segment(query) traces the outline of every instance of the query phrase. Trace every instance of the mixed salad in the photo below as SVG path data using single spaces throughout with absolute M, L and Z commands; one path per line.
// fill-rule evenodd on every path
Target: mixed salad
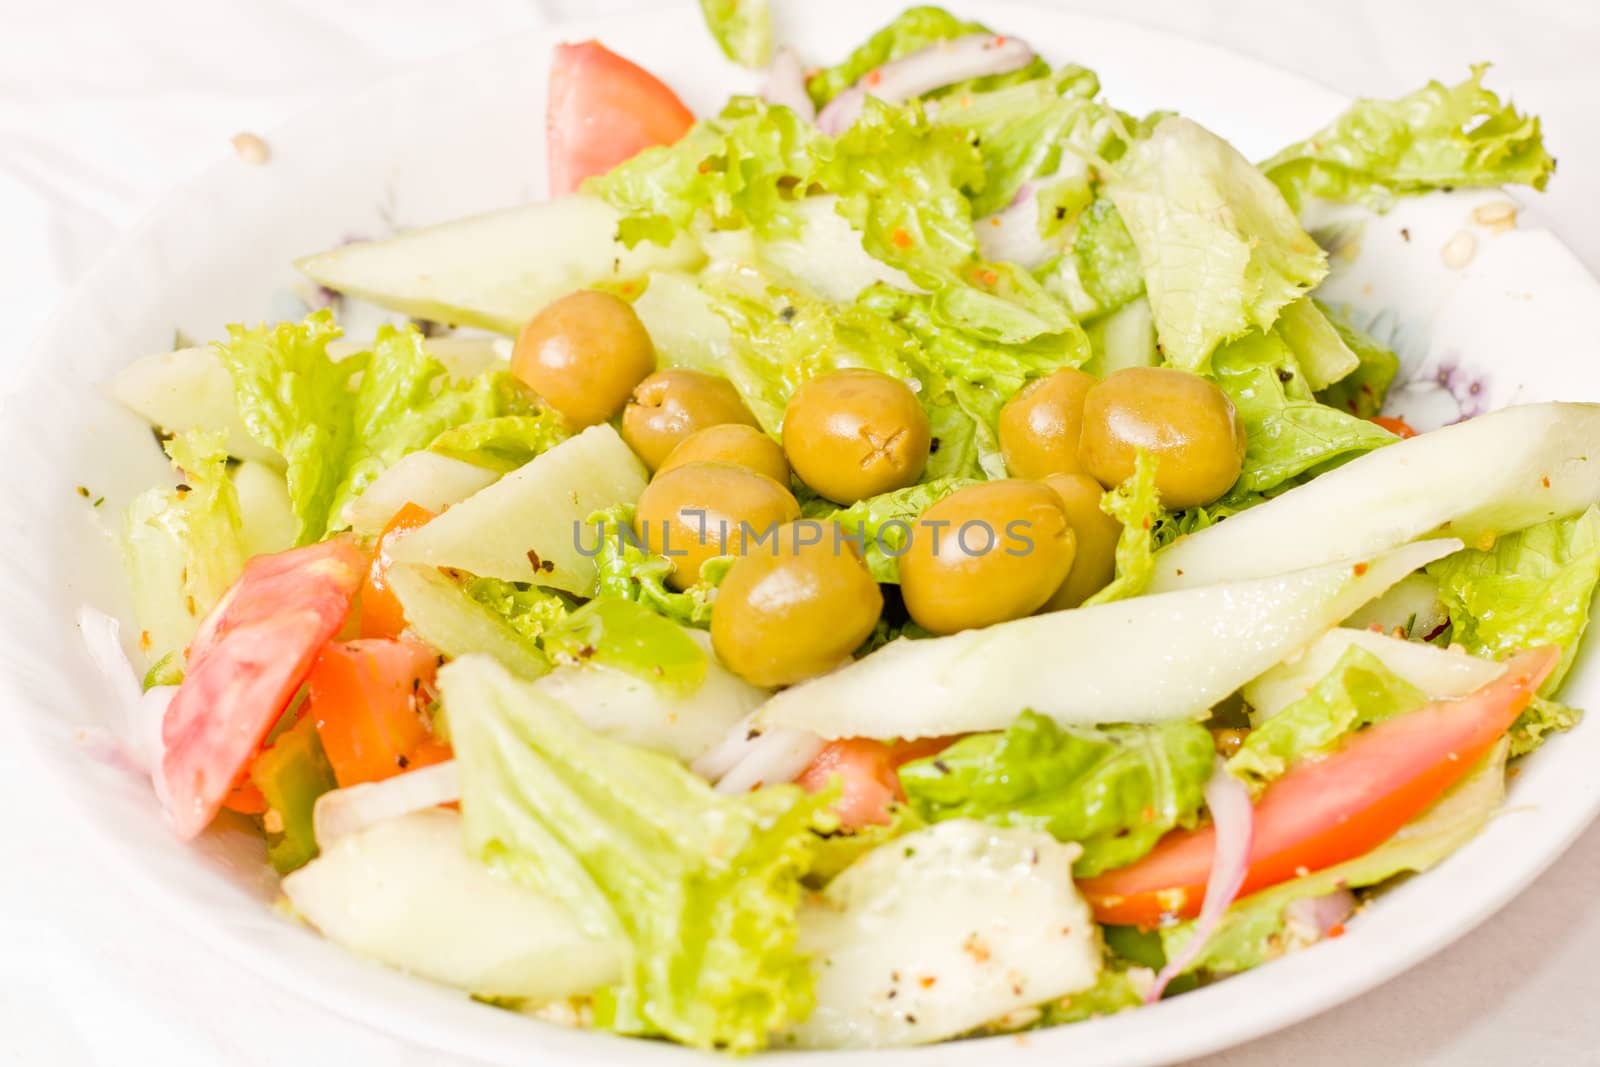
M 348 949 L 502 1006 L 581 1026 L 723 1050 L 892 1046 L 1071 1023 L 1181 994 L 1341 933 L 1388 880 L 1435 865 L 1476 834 L 1501 804 L 1508 766 L 1577 718 L 1557 697 L 1586 627 L 1600 554 L 1600 404 L 1513 407 L 1423 434 L 1381 413 L 1397 357 L 1316 292 L 1330 265 L 1299 213 L 1330 201 L 1382 212 L 1399 197 L 1468 186 L 1544 185 L 1554 168 L 1538 126 L 1471 76 L 1390 101 L 1367 100 L 1260 164 L 1179 114 L 1126 115 L 1101 97 L 1095 73 L 932 7 L 911 8 L 831 67 L 773 47 L 759 3 L 705 0 L 712 28 L 730 58 L 766 70 L 764 89 L 697 119 L 658 78 L 593 41 L 557 48 L 549 96 L 550 200 L 310 255 L 298 267 L 347 311 L 364 302 L 395 313 L 372 337 L 345 339 L 330 308 L 138 361 L 112 383 L 116 396 L 154 425 L 174 475 L 133 502 L 121 527 L 146 672 L 134 743 L 181 838 L 221 821 L 258 828 L 292 913 Z

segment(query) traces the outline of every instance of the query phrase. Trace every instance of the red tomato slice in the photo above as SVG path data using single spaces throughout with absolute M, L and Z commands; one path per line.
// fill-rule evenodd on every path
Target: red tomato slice
M 419 763 L 437 762 L 439 754 L 421 710 L 429 696 L 437 663 L 435 651 L 420 642 L 375 638 L 329 643 L 320 652 L 308 678 L 308 709 L 340 787 L 387 779 Z M 419 751 L 432 742 L 433 746 L 425 754 Z
M 391 550 L 395 541 L 425 524 L 434 517 L 434 513 L 414 503 L 406 503 L 387 523 L 378 539 L 367 580 L 360 593 L 360 636 L 368 638 L 397 637 L 406 625 L 402 606 L 387 584 L 386 573 L 391 563 Z
M 851 830 L 867 825 L 887 825 L 890 821 L 890 804 L 906 799 L 897 774 L 899 767 L 914 760 L 937 754 L 953 742 L 954 738 L 938 737 L 889 744 L 866 738 L 854 738 L 830 742 L 796 780 L 808 792 L 817 792 L 827 787 L 835 774 L 842 780 L 842 795 L 832 808 L 844 829 Z
M 575 191 L 584 178 L 604 173 L 647 148 L 675 142 L 694 124 L 694 116 L 665 84 L 642 68 L 593 41 L 560 45 L 555 49 L 549 85 L 547 119 L 547 140 L 551 196 L 561 196 Z
M 1500 678 L 1463 699 L 1436 702 L 1358 733 L 1341 749 L 1323 759 L 1299 765 L 1268 787 L 1256 803 L 1248 872 L 1240 896 L 1349 860 L 1372 850 L 1423 811 L 1482 758 L 1511 725 L 1558 662 L 1560 650 L 1542 647 L 1511 658 Z M 1101 923 L 1152 927 L 1168 916 L 1193 917 L 1200 909 L 1211 867 L 1215 834 L 1211 827 L 1171 833 L 1138 862 L 1078 883 Z
M 368 564 L 362 552 L 349 541 L 335 540 L 250 560 L 239 579 L 203 621 L 188 651 L 186 677 L 165 713 L 162 729 L 165 750 L 161 769 L 173 825 L 181 838 L 192 839 L 211 822 L 238 778 L 307 676 L 318 650 L 340 629 Z

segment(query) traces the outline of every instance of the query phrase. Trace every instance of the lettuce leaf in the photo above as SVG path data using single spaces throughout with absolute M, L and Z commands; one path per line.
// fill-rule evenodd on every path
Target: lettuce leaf
M 960 129 L 932 124 L 920 106 L 893 108 L 870 97 L 860 119 L 838 140 L 831 158 L 816 172 L 819 183 L 839 198 L 835 210 L 862 234 L 863 248 L 873 257 L 904 272 L 917 285 L 931 292 L 930 310 L 940 327 L 965 332 L 978 344 L 1005 345 L 1039 344 L 1079 364 L 1089 357 L 1088 341 L 1065 305 L 1025 271 L 1011 264 L 984 262 L 979 256 L 972 204 L 964 190 L 984 187 L 983 156 Z
M 1110 108 L 1094 100 L 1100 83 L 1092 71 L 1070 64 L 1047 76 L 990 92 L 961 94 L 958 106 L 941 107 L 930 116 L 933 125 L 960 130 L 980 152 L 985 179 L 972 197 L 972 213 L 984 217 L 1008 206 L 1024 183 L 1038 179 L 1050 179 L 1052 205 L 1082 199 L 1085 203 L 1090 196 L 1090 159 L 1107 155 L 1117 141 L 1117 127 Z
M 1085 601 L 1081 606 L 1087 607 L 1137 596 L 1143 593 L 1154 573 L 1155 533 L 1163 514 L 1155 481 L 1156 461 L 1142 449 L 1137 455 L 1134 475 L 1115 489 L 1107 492 L 1102 498 L 1101 509 L 1123 524 L 1115 551 L 1115 576 L 1112 581 Z
M 498 614 L 517 634 L 535 645 L 564 622 L 570 605 L 568 599 L 554 591 L 494 578 L 468 577 L 462 585 L 463 592 L 472 600 Z
M 1562 661 L 1541 688 L 1545 695 L 1556 692 L 1570 667 L 1588 623 L 1590 604 L 1600 575 L 1600 506 L 1592 506 L 1579 516 L 1544 523 L 1498 539 L 1489 550 L 1466 549 L 1429 565 L 1427 572 L 1439 582 L 1439 594 L 1452 622 L 1451 639 L 1476 656 L 1499 660 L 1524 649 L 1553 644 L 1563 649 Z
M 1377 885 L 1404 872 L 1419 872 L 1430 869 L 1474 837 L 1503 802 L 1507 744 L 1503 741 L 1467 776 L 1446 792 L 1435 804 L 1366 855 L 1259 892 L 1234 903 L 1186 972 L 1220 976 L 1244 971 L 1285 953 L 1301 944 L 1292 930 L 1286 929 L 1285 910 L 1291 901 L 1325 895 L 1339 888 L 1359 888 Z M 1195 923 L 1191 921 L 1164 928 L 1160 932 L 1167 958 L 1174 958 L 1193 934 Z
M 620 670 L 680 695 L 692 694 L 707 677 L 707 655 L 681 626 L 633 600 L 614 597 L 597 597 L 562 618 L 543 638 L 543 649 L 555 659 L 571 662 L 592 662 Z
M 1319 683 L 1308 694 L 1264 721 L 1251 731 L 1238 751 L 1227 762 L 1227 770 L 1257 788 L 1282 775 L 1296 762 L 1332 751 L 1349 732 L 1415 710 L 1428 701 L 1424 693 L 1389 669 L 1374 653 L 1353 644 Z
M 708 561 L 703 567 L 700 581 L 680 592 L 673 591 L 666 585 L 666 577 L 674 570 L 671 560 L 646 552 L 632 532 L 632 505 L 619 505 L 590 516 L 586 522 L 600 536 L 600 549 L 594 560 L 598 571 L 595 599 L 612 598 L 632 601 L 684 626 L 709 629 L 713 594 L 732 561 L 725 558 Z
M 590 935 L 626 938 L 633 948 L 625 979 L 597 1003 L 596 1022 L 623 1033 L 664 1035 L 692 1047 L 747 1052 L 763 1048 L 773 1031 L 807 1016 L 813 1003 L 810 964 L 796 948 L 796 913 L 810 854 L 813 821 L 834 799 L 828 791 L 811 797 L 796 786 L 767 787 L 735 798 L 721 795 L 669 757 L 586 731 L 571 711 L 485 657 L 466 657 L 439 672 L 443 704 L 460 769 L 464 834 L 469 852 L 502 875 L 560 899 Z
M 830 519 L 838 524 L 844 536 L 861 541 L 863 558 L 874 579 L 881 583 L 898 583 L 898 558 L 903 552 L 913 524 L 920 515 L 935 503 L 959 489 L 974 483 L 968 479 L 944 478 L 915 485 L 864 499 L 848 507 L 824 513 L 818 517 Z
M 1061 840 L 1079 842 L 1085 850 L 1074 866 L 1076 876 L 1086 877 L 1133 862 L 1151 849 L 1165 832 L 1178 825 L 1192 825 L 1203 804 L 1203 788 L 1214 768 L 1214 748 L 1209 730 L 1195 722 L 1180 721 L 1150 726 L 1063 727 L 1031 711 L 1023 713 L 1005 732 L 972 735 L 957 742 L 935 758 L 914 761 L 900 768 L 900 780 L 912 809 L 929 822 L 972 817 L 1003 825 L 1046 831 Z
M 331 313 L 324 309 L 299 322 L 249 328 L 231 325 L 228 340 L 213 346 L 231 375 L 241 416 L 251 436 L 284 457 L 288 492 L 297 522 L 297 544 L 311 543 L 344 526 L 341 510 L 381 473 L 405 453 L 423 448 L 448 429 L 471 421 L 533 411 L 532 402 L 506 371 L 489 372 L 469 381 L 453 381 L 443 365 L 426 354 L 420 334 L 413 328 L 381 327 L 372 350 L 335 361 L 326 354 L 327 343 L 340 335 Z
M 778 285 L 749 271 L 723 272 L 713 269 L 702 275 L 700 286 L 715 312 L 727 322 L 732 334 L 732 353 L 722 369 L 764 430 L 773 435 L 781 434 L 783 415 L 790 397 L 800 385 L 818 375 L 842 368 L 866 368 L 911 382 L 918 380 L 916 339 L 883 316 L 857 305 L 835 306 Z
M 765 67 L 770 59 L 772 42 L 771 18 L 767 0 L 701 0 L 700 6 L 707 25 L 719 47 L 729 59 L 745 67 L 756 69 Z
M 1477 64 L 1468 79 L 1452 87 L 1433 80 L 1419 90 L 1393 101 L 1360 99 L 1331 124 L 1304 141 L 1287 147 L 1260 166 L 1297 210 L 1308 196 L 1385 210 L 1400 196 L 1441 188 L 1522 184 L 1543 190 L 1556 164 L 1544 147 L 1538 117 L 1522 115 L 1481 83 L 1488 64 Z
M 141 646 L 153 663 L 175 653 L 177 669 L 181 670 L 181 654 L 200 622 L 238 577 L 246 560 L 237 494 L 227 472 L 226 434 L 218 431 L 189 431 L 169 439 L 163 446 L 183 481 L 177 487 L 151 488 L 133 500 L 124 516 L 120 539 L 141 632 Z
M 587 179 L 582 191 L 605 200 L 623 214 L 618 226 L 617 238 L 630 248 L 645 240 L 667 247 L 702 214 L 717 228 L 750 227 L 763 236 L 794 233 L 799 223 L 791 209 L 797 195 L 804 195 L 819 165 L 832 148 L 828 139 L 793 111 L 748 97 L 735 97 L 717 117 L 700 121 L 682 139 L 670 145 L 648 148 L 605 174 Z
M 1338 333 L 1345 344 L 1357 357 L 1357 366 L 1345 377 L 1329 385 L 1318 394 L 1318 399 L 1326 404 L 1364 419 L 1370 419 L 1380 413 L 1388 391 L 1400 371 L 1398 356 L 1352 323 L 1347 313 L 1330 308 L 1318 301 L 1317 306 Z
M 1113 312 L 1145 292 L 1145 282 L 1136 245 L 1113 202 L 1104 196 L 1095 199 L 1080 218 L 1069 256 L 1072 275 L 1084 301 L 1075 307 L 1085 317 Z
M 941 8 L 926 5 L 908 8 L 857 48 L 842 63 L 820 70 L 808 80 L 808 90 L 818 109 L 872 70 L 886 63 L 944 40 L 991 31 L 981 23 L 961 20 Z M 1049 71 L 1041 59 L 1019 71 L 962 82 L 939 91 L 943 93 L 978 92 L 1039 77 Z
M 1187 370 L 1204 371 L 1216 346 L 1256 328 L 1270 328 L 1283 307 L 1301 298 L 1327 274 L 1326 255 L 1303 229 L 1278 189 L 1225 141 L 1189 120 L 1171 117 L 1161 122 L 1147 139 L 1137 141 L 1109 175 L 1104 187 L 1137 247 L 1163 353 L 1171 364 Z
M 1541 695 L 1513 727 L 1514 755 L 1536 749 L 1547 732 L 1571 727 L 1580 713 L 1552 700 L 1570 668 L 1588 624 L 1591 604 L 1600 574 L 1600 507 L 1592 506 L 1580 516 L 1548 522 L 1499 538 L 1489 550 L 1466 549 L 1428 566 L 1428 573 L 1439 582 L 1439 595 L 1451 621 L 1451 642 L 1463 645 L 1470 654 L 1498 660 L 1521 650 L 1547 644 L 1562 648 L 1562 661 L 1541 688 Z
M 1246 428 L 1247 451 L 1235 492 L 1259 492 L 1273 489 L 1310 470 L 1393 443 L 1398 438 L 1376 424 L 1317 401 L 1295 352 L 1276 330 L 1251 333 L 1220 348 L 1212 358 L 1212 376 L 1232 400 Z
M 445 430 L 429 444 L 428 450 L 499 473 L 511 472 L 570 436 L 559 415 L 551 409 L 542 409 L 534 414 L 501 416 L 467 423 Z

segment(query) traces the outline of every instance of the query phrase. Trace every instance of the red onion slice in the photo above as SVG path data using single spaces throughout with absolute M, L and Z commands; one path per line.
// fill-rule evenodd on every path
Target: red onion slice
M 827 104 L 817 118 L 818 128 L 831 136 L 837 136 L 849 128 L 861 114 L 866 96 L 870 95 L 889 104 L 899 104 L 938 88 L 968 79 L 1012 72 L 1033 61 L 1035 54 L 1025 42 L 1013 37 L 978 34 L 942 41 L 875 68 Z
M 330 791 L 317 799 L 313 812 L 314 836 L 319 848 L 326 849 L 333 841 L 377 823 L 460 799 L 461 793 L 456 762 L 451 760 L 401 774 L 383 781 L 356 785 Z
M 1053 250 L 1040 235 L 1038 224 L 1037 182 L 1027 182 L 1020 186 L 1009 206 L 976 222 L 975 227 L 980 254 L 986 260 L 993 262 L 1012 262 L 1032 271 L 1052 258 Z
M 1200 953 L 1238 894 L 1247 874 L 1253 834 L 1253 809 L 1248 787 L 1227 772 L 1220 758 L 1203 791 L 1215 828 L 1215 843 L 1212 863 L 1202 907 L 1191 936 L 1177 956 L 1167 962 L 1144 999 L 1147 1005 L 1158 1001 L 1168 984 L 1183 971 Z
M 762 98 L 770 104 L 788 106 L 808 122 L 814 122 L 816 118 L 816 108 L 806 88 L 805 72 L 799 58 L 791 49 L 783 48 L 774 55 L 761 91 Z
M 1297 899 L 1288 904 L 1284 912 L 1285 923 L 1299 942 L 1312 943 L 1320 940 L 1332 930 L 1348 920 L 1355 910 L 1357 902 L 1353 894 L 1345 887 L 1323 895 Z

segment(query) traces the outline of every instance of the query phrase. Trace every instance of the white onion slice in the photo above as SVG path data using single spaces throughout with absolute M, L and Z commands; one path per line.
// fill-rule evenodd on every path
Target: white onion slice
M 791 782 L 807 767 L 827 743 L 808 731 L 788 727 L 756 726 L 753 713 L 735 725 L 725 738 L 691 765 L 693 771 L 715 784 L 717 791 L 729 794 L 743 793 L 763 785 Z
M 816 120 L 816 108 L 807 90 L 804 69 L 796 53 L 788 48 L 782 48 L 774 55 L 761 90 L 761 97 L 770 104 L 786 106 L 793 110 L 809 123 Z
M 160 764 L 164 751 L 161 726 L 166 707 L 176 687 L 158 686 L 145 693 L 138 673 L 126 655 L 120 642 L 120 624 L 118 619 L 85 604 L 78 611 L 78 626 L 91 662 L 99 675 L 105 680 L 113 703 L 110 736 L 128 762 L 142 773 L 151 774 Z
M 938 88 L 968 79 L 1012 72 L 1032 62 L 1035 54 L 1026 43 L 1014 37 L 977 34 L 940 42 L 875 68 L 827 104 L 817 118 L 818 128 L 831 136 L 837 136 L 849 128 L 861 114 L 865 99 L 869 95 L 890 104 L 899 104 Z
M 1322 939 L 1335 927 L 1345 922 L 1354 913 L 1357 903 L 1353 894 L 1345 887 L 1323 895 L 1294 900 L 1285 908 L 1284 919 L 1292 934 L 1299 942 L 1312 943 Z
M 1032 271 L 1052 258 L 1053 250 L 1040 235 L 1038 224 L 1037 182 L 1027 182 L 1021 185 L 1012 201 L 1006 208 L 977 221 L 975 228 L 980 254 L 986 260 L 993 262 L 1012 262 Z
M 319 848 L 326 849 L 333 841 L 371 826 L 416 811 L 459 800 L 461 793 L 456 761 L 451 760 L 395 776 L 380 782 L 366 783 L 333 790 L 318 797 L 313 810 L 314 836 Z
M 1248 871 L 1253 834 L 1253 806 L 1247 786 L 1226 771 L 1219 759 L 1213 774 L 1205 786 L 1204 795 L 1215 829 L 1214 853 L 1202 907 L 1191 936 L 1177 955 L 1160 971 L 1145 998 L 1147 1005 L 1158 1001 L 1168 984 L 1198 956 L 1238 894 Z

